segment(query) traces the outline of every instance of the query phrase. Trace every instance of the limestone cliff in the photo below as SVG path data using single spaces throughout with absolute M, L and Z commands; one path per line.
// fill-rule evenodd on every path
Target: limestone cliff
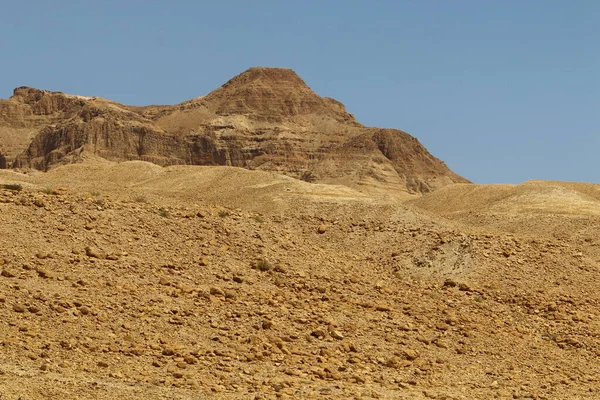
M 24 87 L 17 88 L 9 100 L 0 100 L 0 167 L 33 168 L 44 170 L 61 163 L 78 161 L 79 154 L 86 151 L 110 160 L 145 160 L 161 165 L 183 164 L 202 165 L 228 165 L 254 169 L 275 171 L 308 181 L 346 184 L 353 187 L 381 185 L 413 192 L 426 192 L 451 183 L 468 181 L 449 170 L 443 162 L 434 157 L 412 136 L 399 130 L 363 127 L 337 100 L 321 97 L 314 93 L 294 71 L 287 69 L 258 67 L 249 69 L 207 95 L 172 106 L 133 107 L 94 97 L 75 96 Z

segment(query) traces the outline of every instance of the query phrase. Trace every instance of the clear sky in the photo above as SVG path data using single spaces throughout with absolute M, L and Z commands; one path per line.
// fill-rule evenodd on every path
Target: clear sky
M 128 104 L 172 104 L 205 94 L 251 66 L 292 67 L 318 94 L 338 99 L 365 125 L 403 129 L 418 138 L 431 152 L 458 173 L 477 183 L 517 183 L 532 179 L 600 182 L 600 0 L 352 0 L 158 1 L 124 0 L 83 1 L 39 0 L 20 1 L 0 0 L 0 98 L 10 97 L 13 88 L 23 85 L 75 94 L 100 96 Z

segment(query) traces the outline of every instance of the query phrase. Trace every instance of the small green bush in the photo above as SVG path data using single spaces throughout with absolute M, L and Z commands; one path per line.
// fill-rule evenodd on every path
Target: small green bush
M 144 196 L 140 195 L 134 198 L 134 201 L 140 203 L 148 203 L 148 199 Z
M 23 188 L 22 185 L 18 184 L 4 184 L 0 186 L 6 190 L 21 191 L 22 191 Z
M 273 269 L 273 266 L 267 261 L 263 259 L 260 259 L 255 262 L 255 268 L 261 271 L 265 272 L 270 270 Z
M 170 216 L 169 211 L 163 208 L 159 208 L 158 213 L 161 217 L 167 218 Z
M 222 218 L 226 217 L 230 215 L 229 211 L 225 210 L 221 210 L 220 212 L 219 210 L 218 216 Z

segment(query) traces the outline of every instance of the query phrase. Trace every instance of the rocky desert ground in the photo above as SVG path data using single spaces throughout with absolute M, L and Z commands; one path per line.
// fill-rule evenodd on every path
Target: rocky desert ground
M 19 88 L 12 99 L 1 103 L 4 167 L 0 174 L 0 399 L 394 399 L 600 399 L 600 273 L 600 185 L 534 181 L 516 185 L 475 185 L 453 173 L 405 132 L 362 127 L 337 103 L 300 90 L 289 92 L 281 82 L 280 70 L 254 69 L 206 96 L 177 106 L 153 106 L 135 109 L 105 101 Z M 231 124 L 205 133 L 217 118 Z M 298 82 L 284 70 L 284 81 Z

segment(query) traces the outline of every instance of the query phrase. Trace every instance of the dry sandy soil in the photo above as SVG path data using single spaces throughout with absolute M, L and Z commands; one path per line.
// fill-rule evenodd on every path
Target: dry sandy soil
M 358 192 L 348 187 L 312 184 L 268 172 L 249 171 L 232 167 L 159 166 L 139 161 L 116 163 L 92 159 L 80 164 L 61 166 L 46 173 L 0 170 L 0 184 L 20 184 L 23 190 L 0 189 L 0 396 L 1 400 L 68 399 L 341 399 L 364 398 L 399 399 L 600 399 L 599 247 L 600 185 L 530 182 L 520 185 L 451 185 L 424 196 L 380 197 Z

